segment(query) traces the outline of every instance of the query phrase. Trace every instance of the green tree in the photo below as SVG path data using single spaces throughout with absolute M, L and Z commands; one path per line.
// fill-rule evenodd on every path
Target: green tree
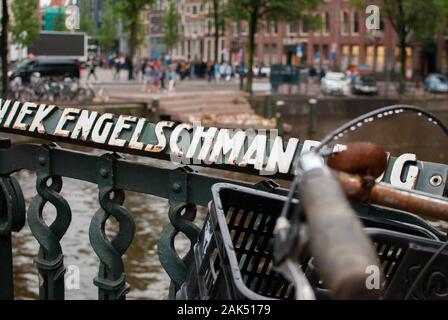
M 311 10 L 317 7 L 321 0 L 229 0 L 227 6 L 227 14 L 233 19 L 237 21 L 243 21 L 247 22 L 249 31 L 247 48 L 248 56 L 247 74 L 246 85 L 246 92 L 252 93 L 253 69 L 254 59 L 255 37 L 261 20 L 291 20 L 296 19 L 302 16 L 306 10 Z
M 211 9 L 210 16 L 213 22 L 214 30 L 214 60 L 216 63 L 219 59 L 219 39 L 221 35 L 223 35 L 226 20 L 225 9 L 225 4 L 223 0 L 204 0 L 205 4 L 209 4 Z
M 63 7 L 60 7 L 59 6 L 57 15 L 53 18 L 52 22 L 54 31 L 67 31 L 67 29 L 65 23 L 65 13 L 63 9 Z
M 179 39 L 180 34 L 179 27 L 180 15 L 177 8 L 176 1 L 174 0 L 170 0 L 168 9 L 164 17 L 164 32 L 163 41 L 165 45 L 168 53 L 176 46 Z
M 381 15 L 387 17 L 395 31 L 398 37 L 399 57 L 401 65 L 400 70 L 399 90 L 400 94 L 404 93 L 406 89 L 405 85 L 406 75 L 406 50 L 411 39 L 423 46 L 434 40 L 434 35 L 440 28 L 444 20 L 446 24 L 446 17 L 444 13 L 443 7 L 447 0 L 387 0 L 380 8 Z M 362 0 L 352 0 L 353 3 L 361 7 L 366 7 L 372 1 Z
M 2 13 L 1 24 L 2 28 L 1 35 L 1 51 L 2 73 L 2 97 L 5 98 L 9 91 L 8 70 L 8 50 L 9 46 L 8 41 L 9 15 L 8 0 L 2 0 Z
M 111 0 L 103 0 L 103 17 L 101 25 L 96 31 L 95 36 L 99 44 L 103 49 L 107 50 L 111 50 L 114 46 L 116 40 L 117 34 L 116 21 L 116 17 L 115 13 L 113 9 L 112 2 Z
M 39 1 L 37 0 L 16 0 L 12 2 L 11 7 L 12 14 L 14 18 L 14 23 L 10 29 L 11 33 L 12 43 L 16 44 L 22 47 L 28 47 L 39 34 L 39 19 L 37 10 Z
M 129 57 L 132 61 L 135 54 L 137 47 L 144 41 L 145 32 L 143 28 L 143 24 L 141 20 L 141 12 L 153 4 L 155 0 L 117 0 L 116 3 L 115 8 L 118 18 L 120 18 L 122 22 L 124 31 L 127 33 L 129 52 Z
M 93 23 L 92 22 L 92 18 L 90 13 L 91 9 L 91 1 L 89 0 L 84 0 L 81 7 L 80 8 L 80 31 L 86 32 L 89 36 L 90 35 L 94 34 L 95 27 Z

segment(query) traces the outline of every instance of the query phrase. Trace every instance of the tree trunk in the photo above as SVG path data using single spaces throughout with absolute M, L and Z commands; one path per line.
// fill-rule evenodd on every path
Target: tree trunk
M 406 89 L 406 62 L 407 58 L 406 49 L 406 38 L 404 35 L 404 39 L 400 39 L 400 60 L 401 64 L 400 68 L 399 89 L 399 94 L 401 95 L 405 93 Z
M 402 95 L 405 93 L 406 89 L 406 40 L 408 34 L 406 30 L 406 25 L 403 19 L 405 15 L 404 7 L 402 1 L 400 0 L 398 3 L 399 22 L 397 23 L 398 29 L 399 42 L 400 52 L 400 58 L 401 64 L 400 71 L 399 90 L 399 94 Z
M 219 0 L 213 0 L 213 6 L 214 24 L 215 28 L 214 37 L 214 47 L 215 45 L 214 52 L 214 61 L 216 64 L 219 60 L 219 42 L 220 32 L 219 13 Z
M 8 34 L 9 16 L 7 0 L 2 0 L 2 18 L 1 22 L 2 26 L 1 37 L 1 51 L 2 73 L 2 97 L 5 98 L 9 92 L 8 65 Z
M 134 67 L 133 65 L 136 48 L 137 36 L 137 31 L 138 33 L 137 27 L 137 23 L 133 22 L 130 26 L 129 45 L 129 57 L 130 69 L 129 80 L 134 79 L 133 72 Z
M 257 31 L 258 17 L 258 11 L 255 7 L 253 12 L 249 19 L 249 28 L 248 51 L 248 60 L 247 73 L 246 88 L 246 92 L 252 94 L 253 74 L 254 57 L 255 41 L 255 35 Z

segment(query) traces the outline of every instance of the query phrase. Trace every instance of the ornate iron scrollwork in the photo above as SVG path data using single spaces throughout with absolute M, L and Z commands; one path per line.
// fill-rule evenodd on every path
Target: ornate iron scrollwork
M 189 265 L 194 262 L 193 252 L 192 249 L 197 240 L 200 229 L 192 222 L 195 219 L 197 210 L 195 205 L 183 203 L 177 204 L 170 203 L 169 216 L 171 224 L 164 227 L 158 243 L 158 253 L 160 262 L 172 281 L 169 294 L 169 298 L 173 297 L 175 293 L 180 287 L 185 280 L 187 275 Z M 190 242 L 190 251 L 182 258 L 180 258 L 175 248 L 174 243 L 175 239 L 179 232 L 185 233 Z
M 67 201 L 59 194 L 63 186 L 62 178 L 51 174 L 51 146 L 43 146 L 38 155 L 36 170 L 37 176 L 36 185 L 36 189 L 38 193 L 31 201 L 28 211 L 28 222 L 32 233 L 39 243 L 40 246 L 37 258 L 35 259 L 40 277 L 40 284 L 39 291 L 40 299 L 64 299 L 65 295 L 64 288 L 64 280 L 65 268 L 63 262 L 63 254 L 60 241 L 71 223 L 71 210 Z M 43 211 L 45 206 L 49 201 L 56 209 L 56 219 L 48 226 L 43 217 Z
M 25 222 L 25 204 L 23 194 L 17 181 L 14 177 L 4 176 L 0 178 L 0 281 L 1 285 L 0 290 L 0 300 L 10 300 L 14 298 L 13 273 L 12 254 L 11 233 L 20 231 L 23 227 Z
M 99 299 L 104 300 L 117 300 L 124 299 L 129 290 L 129 286 L 126 282 L 123 262 L 121 257 L 126 251 L 132 242 L 135 231 L 135 226 L 133 218 L 122 205 L 124 201 L 125 195 L 123 190 L 115 188 L 114 178 L 115 168 L 115 160 L 119 157 L 115 154 L 106 154 L 99 158 L 98 165 L 99 175 L 98 179 L 99 191 L 99 201 L 101 208 L 97 211 L 92 219 L 89 230 L 89 236 L 91 244 L 100 261 L 98 276 L 94 279 L 94 283 L 99 289 Z M 107 238 L 105 229 L 106 223 L 110 216 L 114 217 L 117 221 L 119 225 L 119 230 L 114 239 L 110 240 Z

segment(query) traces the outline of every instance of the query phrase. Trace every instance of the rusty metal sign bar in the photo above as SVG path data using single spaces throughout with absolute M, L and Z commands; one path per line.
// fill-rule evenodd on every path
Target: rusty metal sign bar
M 127 115 L 101 114 L 96 111 L 74 108 L 60 108 L 54 105 L 40 104 L 1 99 L 0 104 L 0 131 L 43 139 L 87 146 L 113 151 L 157 158 L 171 161 L 178 164 L 208 166 L 230 170 L 247 172 L 253 174 L 290 179 L 294 176 L 296 159 L 304 152 L 319 143 L 308 139 L 302 143 L 296 137 L 285 141 L 277 134 L 276 130 L 237 130 L 212 127 L 205 128 L 199 124 L 181 123 L 166 121 L 151 123 L 146 119 Z M 442 196 L 444 192 L 448 175 L 448 165 L 417 161 L 415 154 L 405 154 L 396 158 L 390 157 L 388 168 L 382 178 L 383 181 L 405 189 L 414 189 Z

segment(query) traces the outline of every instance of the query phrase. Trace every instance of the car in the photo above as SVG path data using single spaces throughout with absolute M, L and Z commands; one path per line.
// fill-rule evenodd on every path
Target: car
M 358 75 L 353 79 L 352 86 L 352 91 L 354 94 L 361 95 L 378 95 L 379 93 L 375 78 L 371 75 Z
M 350 84 L 351 80 L 344 73 L 338 72 L 329 72 L 321 79 L 321 90 L 323 94 L 330 95 L 339 95 L 348 96 L 350 92 Z
M 428 75 L 428 76 L 425 80 L 425 89 L 427 92 L 436 93 L 448 93 L 448 77 L 442 74 L 437 73 L 433 73 Z
M 63 78 L 67 77 L 80 79 L 80 64 L 78 60 L 74 59 L 41 58 L 36 59 L 26 59 L 9 72 L 9 77 L 11 81 L 16 77 L 20 77 L 24 83 L 28 83 L 30 81 L 31 75 L 35 73 L 39 73 L 43 77 L 59 77 Z
M 253 68 L 253 72 L 254 76 L 261 78 L 269 77 L 270 76 L 270 72 L 271 70 L 269 66 L 265 66 L 257 67 L 259 66 L 254 66 Z

